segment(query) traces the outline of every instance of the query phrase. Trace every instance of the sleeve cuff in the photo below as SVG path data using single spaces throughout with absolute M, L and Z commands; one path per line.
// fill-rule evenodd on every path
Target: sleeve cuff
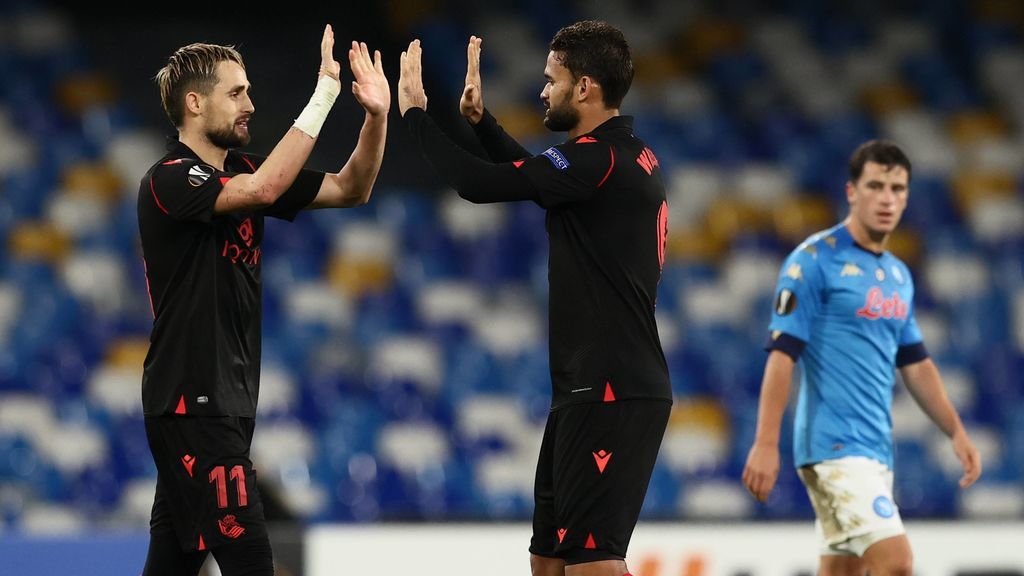
M 923 342 L 913 344 L 900 346 L 897 352 L 896 359 L 896 367 L 899 368 L 922 361 L 930 357 Z
M 794 362 L 798 361 L 801 354 L 806 344 L 805 342 L 784 332 L 780 332 L 776 338 L 773 334 L 770 334 L 764 346 L 765 351 L 777 350 L 786 354 L 792 358 Z

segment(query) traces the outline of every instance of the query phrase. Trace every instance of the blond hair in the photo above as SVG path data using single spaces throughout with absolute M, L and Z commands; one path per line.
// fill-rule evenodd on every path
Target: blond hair
M 184 95 L 191 91 L 206 95 L 210 93 L 218 81 L 217 66 L 222 61 L 234 62 L 245 68 L 241 55 L 234 47 L 202 43 L 195 43 L 177 49 L 169 58 L 167 64 L 159 70 L 154 79 L 159 87 L 163 109 L 171 123 L 176 127 L 181 127 L 184 121 Z

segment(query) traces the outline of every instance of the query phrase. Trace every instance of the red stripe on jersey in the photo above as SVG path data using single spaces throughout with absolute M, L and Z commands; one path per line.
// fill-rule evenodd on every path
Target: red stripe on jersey
M 151 308 L 151 313 L 155 319 L 155 307 L 153 301 L 152 293 L 148 276 L 148 267 L 145 258 L 143 258 L 144 270 L 144 275 L 146 283 L 147 294 Z
M 521 167 L 521 165 L 526 161 L 524 160 L 516 160 L 518 161 L 513 161 L 513 165 L 517 168 Z
M 222 187 L 226 185 L 229 180 L 230 182 L 231 178 L 229 177 L 220 177 L 219 179 L 222 186 Z
M 609 148 L 611 159 L 611 163 L 606 173 L 602 179 L 597 186 L 599 188 L 602 186 L 611 174 L 615 166 L 615 162 L 614 149 L 610 147 Z
M 665 257 L 665 253 L 668 230 L 668 213 L 667 202 L 663 201 L 658 213 L 658 229 L 657 233 L 659 268 L 663 268 Z
M 168 211 L 162 204 L 156 194 L 153 180 L 152 175 L 150 178 L 151 192 L 157 206 L 163 213 L 169 215 Z
M 163 163 L 161 164 L 165 166 L 168 165 L 172 165 L 179 164 L 183 162 L 183 159 L 174 159 L 176 160 L 171 160 Z
M 198 549 L 199 551 L 206 550 L 206 548 L 202 535 L 200 535 L 199 538 Z
M 578 144 L 590 143 L 594 143 L 598 142 L 598 140 L 592 137 L 588 136 L 582 136 L 575 142 Z
M 242 154 L 241 157 L 245 162 L 252 170 L 254 172 L 257 170 L 253 163 L 250 161 L 246 155 Z

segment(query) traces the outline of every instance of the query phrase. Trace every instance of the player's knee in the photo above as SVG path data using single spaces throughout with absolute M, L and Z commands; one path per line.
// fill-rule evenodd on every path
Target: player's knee
M 913 572 L 913 563 L 911 557 L 907 556 L 905 557 L 896 557 L 883 560 L 877 571 L 872 568 L 871 574 L 881 576 L 912 576 Z

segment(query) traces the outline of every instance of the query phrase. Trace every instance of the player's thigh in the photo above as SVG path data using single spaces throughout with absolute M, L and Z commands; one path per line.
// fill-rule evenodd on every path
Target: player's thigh
M 151 532 L 147 556 L 142 576 L 193 576 L 197 575 L 207 555 L 207 551 L 186 551 L 182 549 L 175 533 L 171 530 L 158 530 Z
M 823 556 L 835 552 L 862 556 L 867 548 L 878 541 L 903 534 L 904 530 L 903 524 L 892 498 L 892 474 L 885 465 L 871 459 L 860 457 L 846 457 L 801 467 L 798 473 L 806 488 L 817 518 L 818 535 Z
M 554 558 L 556 548 L 560 541 L 559 524 L 555 515 L 554 461 L 555 432 L 558 426 L 559 411 L 549 413 L 539 453 L 534 486 L 533 532 L 529 549 L 532 555 L 531 566 L 546 565 L 539 560 L 549 559 L 564 566 L 564 561 Z
M 221 545 L 251 539 L 258 540 L 267 537 L 261 500 L 249 454 L 253 428 L 251 419 L 228 417 L 167 417 L 146 418 L 147 433 L 157 466 L 163 501 L 171 517 L 174 530 L 184 550 L 209 550 Z M 154 522 L 158 511 L 154 509 Z
M 582 404 L 566 408 L 556 434 L 555 453 L 555 508 L 560 536 L 558 551 L 569 565 L 624 558 L 645 497 L 672 406 L 664 401 L 631 400 L 606 403 Z
M 239 542 L 235 542 L 216 547 L 211 551 L 223 576 L 274 576 L 274 566 L 271 545 L 265 534 L 261 537 L 253 538 Z
M 863 558 L 872 575 L 906 576 L 912 574 L 913 556 L 907 535 L 898 535 L 875 542 L 866 549 Z
M 821 555 L 819 562 L 819 576 L 864 576 L 866 566 L 864 560 L 858 557 L 850 555 Z

